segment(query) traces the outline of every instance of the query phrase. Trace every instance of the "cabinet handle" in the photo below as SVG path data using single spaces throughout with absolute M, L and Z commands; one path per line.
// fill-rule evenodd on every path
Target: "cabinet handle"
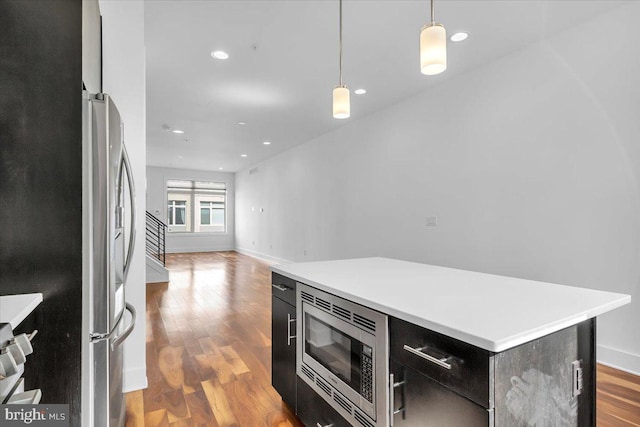
M 393 427 L 394 423 L 394 416 L 399 413 L 403 413 L 403 419 L 404 417 L 404 410 L 405 412 L 404 401 L 401 407 L 396 410 L 395 407 L 395 396 L 394 392 L 396 388 L 403 386 L 407 382 L 405 381 L 395 382 L 394 374 L 390 374 L 389 379 L 390 389 L 389 396 L 389 407 L 390 411 L 389 416 L 389 426 Z
M 335 425 L 332 423 L 328 424 L 324 426 L 319 423 L 316 423 L 316 426 L 319 427 L 332 427 Z
M 394 414 L 395 410 L 394 409 L 395 405 L 394 386 L 394 374 L 390 374 L 389 383 L 390 381 L 389 402 L 389 427 L 393 427 L 394 423 Z
M 407 351 L 422 358 L 439 366 L 448 370 L 452 368 L 451 364 L 446 362 L 452 357 L 447 357 L 439 359 L 423 352 L 427 347 L 423 347 L 415 348 L 409 346 L 405 344 L 403 348 Z
M 283 285 L 273 284 L 272 283 L 272 287 L 280 291 L 286 292 L 285 291 L 289 290 L 289 288 Z
M 296 320 L 296 319 L 291 317 L 290 313 L 287 313 L 287 345 L 290 346 L 291 344 L 291 340 L 296 338 L 295 334 L 291 335 L 291 324 L 297 321 Z

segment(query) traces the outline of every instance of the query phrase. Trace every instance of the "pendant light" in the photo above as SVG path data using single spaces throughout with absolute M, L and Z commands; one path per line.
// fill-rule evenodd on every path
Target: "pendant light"
M 430 24 L 423 27 L 420 34 L 420 57 L 421 73 L 428 75 L 436 75 L 446 70 L 447 65 L 446 44 L 447 40 L 446 33 L 446 29 L 442 25 L 435 22 L 434 11 L 434 0 L 431 0 L 431 20 Z
M 333 89 L 333 117 L 337 119 L 344 119 L 350 117 L 350 95 L 349 88 L 343 84 L 342 73 L 342 0 L 339 0 L 340 13 L 339 14 L 339 85 Z

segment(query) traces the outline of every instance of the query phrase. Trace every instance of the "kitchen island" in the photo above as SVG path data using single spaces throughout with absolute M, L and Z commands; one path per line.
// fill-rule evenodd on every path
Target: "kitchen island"
M 273 267 L 273 383 L 284 399 L 307 425 L 402 426 L 434 426 L 481 425 L 488 426 L 542 425 L 595 426 L 595 317 L 630 302 L 631 296 L 382 258 L 359 259 L 278 265 Z M 388 361 L 388 371 L 377 373 L 385 376 L 385 387 L 376 387 L 375 396 L 385 395 L 385 419 L 375 415 L 364 420 L 356 406 L 337 405 L 343 397 L 336 390 L 323 396 L 317 392 L 317 379 L 301 376 L 299 366 L 305 348 L 291 343 L 301 331 L 301 306 L 314 304 L 300 299 L 300 284 L 354 304 L 363 306 L 388 316 L 388 346 L 382 354 Z M 291 329 L 298 318 L 297 334 Z M 283 308 L 287 312 L 286 321 L 282 319 Z

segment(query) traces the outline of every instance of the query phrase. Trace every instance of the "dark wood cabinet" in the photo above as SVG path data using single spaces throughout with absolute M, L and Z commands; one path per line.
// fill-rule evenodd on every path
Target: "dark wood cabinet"
M 593 366 L 595 343 L 595 319 L 589 320 L 499 353 L 493 353 L 395 318 L 390 318 L 390 370 L 395 384 L 392 401 L 394 413 L 393 427 L 439 427 L 476 426 L 509 427 L 519 425 L 551 425 L 594 426 L 594 405 Z
M 0 233 L 0 294 L 43 293 L 43 302 L 13 333 L 29 333 L 38 328 L 40 332 L 33 342 L 34 353 L 29 356 L 24 375 L 26 389 L 40 388 L 42 392 L 41 404 L 69 404 L 69 425 L 80 426 L 81 403 L 82 281 L 82 52 L 82 1 L 36 1 L 2 0 L 0 4 L 0 51 L 3 55 L 0 70 L 0 188 L 0 222 L 5 225 Z
M 296 329 L 295 282 L 275 274 L 272 280 L 273 287 L 272 292 L 272 385 L 281 396 L 284 402 L 295 412 L 296 408 Z
M 492 425 L 492 412 L 466 398 L 450 390 L 439 383 L 423 375 L 415 370 L 392 361 L 390 368 L 394 376 L 394 382 L 399 384 L 394 390 L 394 397 L 392 401 L 394 406 L 393 427 L 486 427 Z
M 493 354 L 485 350 L 410 323 L 391 317 L 389 321 L 390 325 L 390 370 L 394 384 L 392 402 L 394 415 L 391 425 L 399 427 L 482 427 L 493 426 L 493 415 L 491 386 L 490 382 L 493 360 Z
M 298 410 L 297 415 L 304 425 L 310 427 L 329 427 L 352 427 L 347 421 L 318 394 L 306 384 L 307 383 L 298 377 L 297 381 L 298 393 Z
M 464 342 L 390 316 L 389 320 L 390 338 L 390 357 L 403 365 L 411 368 L 482 406 L 490 408 L 493 397 L 491 393 L 490 376 L 493 353 Z M 430 356 L 445 361 L 449 368 L 445 368 L 424 358 Z

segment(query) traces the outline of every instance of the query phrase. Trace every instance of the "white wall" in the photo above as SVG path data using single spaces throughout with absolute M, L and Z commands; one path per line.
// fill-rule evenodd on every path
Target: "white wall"
M 235 246 L 234 232 L 235 232 L 234 196 L 235 178 L 233 173 L 227 173 L 211 171 L 203 171 L 155 167 L 147 167 L 147 205 L 150 212 L 167 224 L 167 201 L 166 184 L 169 179 L 197 180 L 213 182 L 226 182 L 227 186 L 227 233 L 167 233 L 166 242 L 166 252 L 171 253 L 216 251 L 233 250 Z
M 146 387 L 147 383 L 146 377 L 145 338 L 146 315 L 145 296 L 145 196 L 146 136 L 144 14 L 144 2 L 134 0 L 118 1 L 114 0 L 102 0 L 99 5 L 103 19 L 103 90 L 111 96 L 117 105 L 123 121 L 125 142 L 131 162 L 136 188 L 136 225 L 137 231 L 134 255 L 126 285 L 126 300 L 134 305 L 138 313 L 135 329 L 126 341 L 124 349 L 124 391 L 130 391 Z
M 246 169 L 236 174 L 236 245 L 239 250 L 270 258 L 299 261 L 371 256 L 383 256 L 504 275 L 632 294 L 633 303 L 599 318 L 599 357 L 603 362 L 640 374 L 640 248 L 640 57 L 636 48 L 640 33 L 635 17 L 640 16 L 640 3 L 631 4 L 469 73 L 450 80 L 415 97 L 294 148 L 258 165 L 259 171 L 251 176 Z M 426 227 L 426 216 L 438 216 L 438 226 Z

